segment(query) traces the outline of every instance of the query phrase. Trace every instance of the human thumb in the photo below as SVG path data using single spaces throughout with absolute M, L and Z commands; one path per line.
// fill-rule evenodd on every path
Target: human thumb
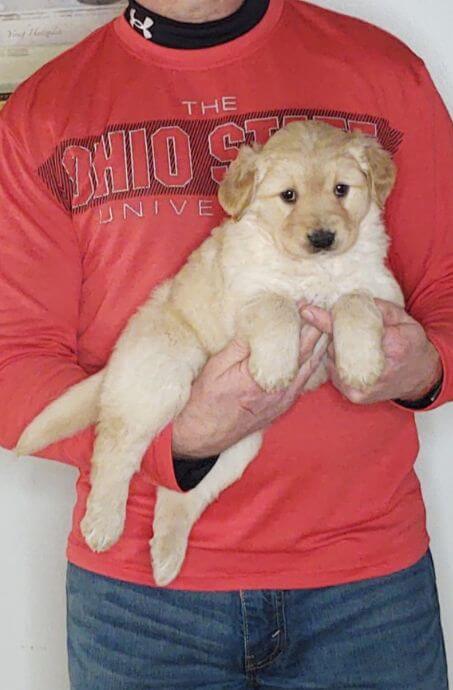
M 249 344 L 237 338 L 236 338 L 228 343 L 228 345 L 215 356 L 215 362 L 218 367 L 223 370 L 226 370 L 242 362 L 247 359 L 250 353 L 250 349 Z

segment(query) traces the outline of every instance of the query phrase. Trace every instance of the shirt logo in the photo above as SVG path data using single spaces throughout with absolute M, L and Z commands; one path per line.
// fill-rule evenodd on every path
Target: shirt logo
M 143 33 L 144 38 L 148 39 L 148 40 L 152 38 L 152 33 L 149 29 L 154 25 L 154 21 L 150 17 L 146 17 L 143 22 L 139 20 L 136 16 L 136 10 L 131 8 L 129 22 L 131 27 L 135 28 L 139 30 Z
M 228 166 L 235 158 L 241 145 L 264 144 L 274 132 L 293 121 L 313 120 L 326 122 L 345 131 L 359 131 L 377 138 L 388 151 L 395 154 L 403 139 L 403 134 L 393 127 L 387 119 L 377 116 L 340 111 L 299 108 L 288 108 L 226 115 L 212 118 L 182 118 L 163 120 L 159 119 L 139 122 L 117 123 L 101 132 L 80 138 L 61 141 L 46 161 L 39 166 L 38 173 L 65 209 L 72 213 L 81 213 L 88 208 L 108 203 L 113 200 L 147 196 L 193 196 L 208 197 L 215 196 Z

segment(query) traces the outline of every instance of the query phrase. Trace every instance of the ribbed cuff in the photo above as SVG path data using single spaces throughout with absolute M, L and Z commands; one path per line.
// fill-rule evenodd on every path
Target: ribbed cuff
M 442 378 L 440 382 L 422 399 L 413 403 L 408 401 L 394 400 L 391 402 L 395 404 L 401 409 L 407 409 L 410 413 L 431 411 L 450 401 L 452 397 L 451 366 L 450 360 L 451 355 L 442 338 L 437 336 L 437 334 L 427 333 L 429 339 L 437 351 L 441 360 L 442 368 Z
M 193 459 L 187 459 L 179 458 L 174 456 L 173 461 L 175 477 L 181 490 L 186 491 L 190 490 L 197 486 L 209 472 L 218 460 L 219 455 L 209 457 Z
M 442 388 L 443 382 L 443 375 L 441 378 L 429 392 L 421 398 L 413 401 L 408 401 L 401 399 L 395 399 L 394 402 L 401 406 L 414 411 L 419 411 L 424 410 L 431 406 L 438 398 Z

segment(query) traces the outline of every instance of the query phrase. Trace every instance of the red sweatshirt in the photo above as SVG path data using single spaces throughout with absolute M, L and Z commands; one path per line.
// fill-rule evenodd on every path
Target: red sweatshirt
M 157 283 L 172 275 L 223 216 L 216 199 L 217 184 L 242 142 L 262 141 L 291 119 L 317 118 L 351 130 L 358 128 L 374 135 L 395 155 L 400 177 L 388 208 L 392 267 L 404 290 L 409 312 L 422 324 L 442 357 L 445 375 L 437 406 L 453 397 L 453 247 L 451 177 L 453 150 L 451 121 L 421 61 L 395 38 L 367 24 L 296 0 L 273 0 L 263 20 L 246 35 L 218 47 L 189 51 L 164 48 L 142 39 L 121 16 L 35 73 L 12 97 L 1 114 L 0 203 L 0 444 L 11 449 L 27 423 L 46 405 L 73 384 L 104 366 L 123 326 Z M 391 403 L 355 407 L 328 384 L 301 399 L 266 432 L 264 447 L 243 478 L 211 505 L 193 529 L 187 560 L 173 587 L 189 589 L 293 588 L 329 585 L 386 574 L 413 564 L 428 547 L 424 507 L 413 465 L 419 447 L 413 414 Z M 88 491 L 93 428 L 46 449 L 41 455 L 78 466 L 80 474 L 68 555 L 70 562 L 96 572 L 133 582 L 153 584 L 149 552 L 156 483 L 175 488 L 169 427 L 153 442 L 131 487 L 126 528 L 121 541 L 104 555 L 91 553 L 78 530 Z

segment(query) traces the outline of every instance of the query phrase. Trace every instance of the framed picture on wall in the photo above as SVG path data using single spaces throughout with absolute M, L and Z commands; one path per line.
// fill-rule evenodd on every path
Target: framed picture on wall
M 122 12 L 126 4 L 126 0 L 0 0 L 0 108 L 15 88 L 41 66 L 82 39 L 92 31 L 109 21 Z

